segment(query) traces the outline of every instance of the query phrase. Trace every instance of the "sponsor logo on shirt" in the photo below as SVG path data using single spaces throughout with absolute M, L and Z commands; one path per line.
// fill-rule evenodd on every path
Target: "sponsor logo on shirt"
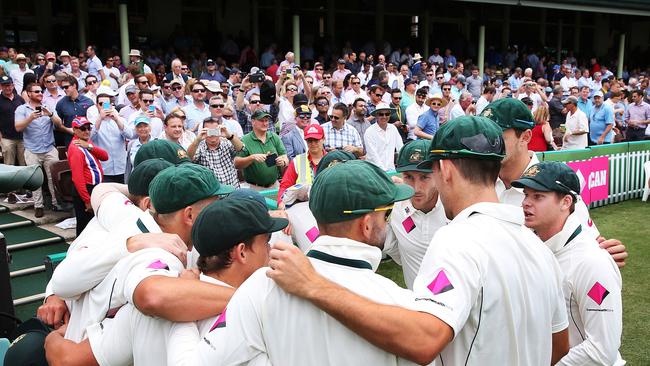
M 409 233 L 414 230 L 416 226 L 413 219 L 409 216 L 402 222 L 402 226 L 403 226 L 407 233 Z
M 438 295 L 454 289 L 454 287 L 448 278 L 444 269 L 441 269 L 438 274 L 434 279 L 427 287 L 434 295 Z
M 158 270 L 162 269 L 167 270 L 169 270 L 169 266 L 160 260 L 156 260 L 147 266 L 148 269 Z
M 313 243 L 319 236 L 321 234 L 316 226 L 314 226 L 305 233 L 305 234 L 309 241 Z
M 592 287 L 587 294 L 587 295 L 599 305 L 601 305 L 605 298 L 609 295 L 609 291 L 603 286 L 598 282 L 596 282 Z
M 222 328 L 226 326 L 226 313 L 227 309 L 224 309 L 224 310 L 219 316 L 211 328 L 210 331 L 211 332 L 216 329 L 218 328 Z

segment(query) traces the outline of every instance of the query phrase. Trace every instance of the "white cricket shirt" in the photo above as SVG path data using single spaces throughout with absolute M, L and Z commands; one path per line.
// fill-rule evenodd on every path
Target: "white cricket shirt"
M 453 328 L 454 338 L 434 361 L 438 365 L 550 365 L 552 350 L 552 334 L 567 329 L 568 323 L 562 288 L 562 274 L 558 264 L 551 252 L 532 231 L 525 227 L 523 211 L 519 208 L 504 204 L 484 202 L 472 205 L 461 212 L 445 227 L 439 229 L 427 250 L 414 285 L 414 289 L 419 310 L 432 314 Z
M 391 215 L 385 244 L 383 252 L 389 255 L 402 266 L 405 283 L 409 289 L 413 289 L 413 283 L 419 271 L 421 262 L 434 235 L 441 227 L 446 226 L 449 221 L 445 214 L 442 203 L 439 198 L 435 207 L 428 214 L 414 208 L 410 200 L 396 202 Z

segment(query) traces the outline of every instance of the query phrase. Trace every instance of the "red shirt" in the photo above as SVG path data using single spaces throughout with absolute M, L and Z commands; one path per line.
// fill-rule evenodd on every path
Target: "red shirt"
M 281 203 L 281 199 L 285 191 L 296 183 L 298 176 L 295 166 L 295 159 L 290 162 L 290 163 L 284 173 L 279 186 L 277 200 L 279 205 Z M 308 152 L 308 158 L 312 172 L 312 176 L 314 176 L 318 165 L 314 163 L 311 156 Z M 323 157 L 326 153 L 324 150 Z
M 531 139 L 528 144 L 528 149 L 532 151 L 540 152 L 547 151 L 547 145 L 545 137 L 542 128 L 542 124 L 536 124 L 532 130 L 532 134 Z
M 93 145 L 92 151 L 76 145 L 72 142 L 79 139 L 75 135 L 68 147 L 68 160 L 71 170 L 73 183 L 82 200 L 86 203 L 90 203 L 90 196 L 85 185 L 96 185 L 102 182 L 103 178 L 103 172 L 100 161 L 104 161 L 108 160 L 108 154 L 105 150 Z

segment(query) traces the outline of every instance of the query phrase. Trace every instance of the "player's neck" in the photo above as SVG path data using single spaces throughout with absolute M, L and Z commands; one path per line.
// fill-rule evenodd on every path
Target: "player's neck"
M 503 165 L 502 166 L 499 173 L 499 177 L 503 182 L 507 188 L 511 188 L 511 182 L 515 180 L 520 178 L 523 173 L 530 162 L 531 158 L 530 152 L 528 151 L 525 153 L 519 154 L 517 158 Z
M 448 197 L 451 199 L 445 199 L 445 206 L 447 206 L 447 201 L 451 207 L 445 208 L 451 211 L 452 217 L 450 219 L 457 216 L 461 212 L 472 205 L 485 202 L 492 203 L 499 203 L 499 201 L 495 189 L 493 185 L 489 186 L 474 184 L 466 181 L 462 183 L 458 182 L 460 186 L 465 188 L 456 192 L 452 192 L 452 197 Z
M 233 263 L 234 264 L 224 269 L 209 273 L 203 273 L 206 275 L 224 283 L 237 289 L 248 277 L 243 274 L 249 273 Z
M 545 242 L 563 230 L 564 226 L 566 223 L 569 214 L 562 214 L 556 220 L 550 223 L 544 227 L 536 228 L 535 232 L 541 240 Z

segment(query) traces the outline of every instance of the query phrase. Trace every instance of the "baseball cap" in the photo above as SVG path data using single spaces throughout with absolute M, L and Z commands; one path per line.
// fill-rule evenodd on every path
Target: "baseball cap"
M 215 62 L 211 59 L 207 59 L 206 64 L 206 65 L 215 64 Z
M 464 76 L 462 75 L 458 75 L 456 78 L 456 83 L 461 82 L 459 83 L 466 84 L 466 80 Z
M 414 80 L 410 78 L 408 78 L 404 80 L 404 86 L 407 86 L 412 84 L 416 84 L 418 83 Z
M 303 115 L 310 115 L 311 117 L 312 112 L 310 108 L 306 105 L 304 104 L 302 104 L 295 108 L 295 114 L 296 116 Z
M 432 170 L 428 169 L 417 168 L 419 164 L 426 160 L 430 145 L 429 140 L 419 139 L 405 144 L 398 155 L 396 171 L 399 172 L 413 171 L 429 173 Z
M 251 118 L 255 120 L 260 120 L 266 118 L 271 118 L 271 115 L 267 112 L 263 110 L 259 109 L 260 110 L 256 110 L 252 115 Z
M 523 102 L 515 98 L 501 98 L 487 105 L 481 114 L 481 116 L 486 117 L 497 123 L 503 130 L 511 128 L 522 130 L 531 129 L 534 127 L 534 120 L 530 111 Z
M 286 218 L 271 218 L 265 206 L 255 199 L 246 197 L 228 197 L 223 200 L 214 201 L 202 210 L 193 226 L 191 235 L 193 244 L 201 256 L 212 256 L 220 254 L 229 250 L 235 246 L 259 234 L 269 234 L 283 229 L 290 223 Z
M 134 126 L 136 126 L 140 124 L 141 123 L 150 124 L 150 119 L 146 116 L 138 116 L 134 121 Z
M 138 91 L 138 90 L 135 85 L 130 85 L 125 88 L 125 92 L 126 94 L 133 93 L 137 93 Z
M 4 356 L 4 365 L 21 366 L 48 366 L 46 359 L 44 345 L 45 339 L 48 333 L 46 331 L 36 330 L 31 330 L 19 336 L 11 343 Z
M 259 202 L 266 207 L 266 199 L 259 192 L 249 188 L 239 188 L 234 191 L 228 195 L 227 199 L 241 199 L 246 198 L 255 200 Z
M 128 190 L 130 194 L 144 196 L 149 196 L 149 186 L 155 176 L 164 169 L 174 166 L 175 165 L 161 158 L 155 158 L 144 161 L 135 168 L 129 177 L 128 184 Z
M 222 92 L 221 86 L 220 86 L 219 82 L 215 80 L 210 80 L 206 85 L 206 89 L 207 89 L 211 92 L 215 93 L 220 92 Z
M 603 95 L 602 91 L 599 90 L 597 91 L 593 94 L 594 99 L 596 97 L 601 97 L 602 99 L 604 95 Z
M 135 156 L 133 165 L 136 167 L 145 160 L 156 158 L 161 158 L 173 164 L 179 164 L 192 161 L 188 157 L 186 150 L 181 146 L 175 143 L 165 139 L 157 139 L 147 143 L 140 147 Z
M 426 96 L 428 93 L 427 88 L 423 87 L 422 87 L 418 89 L 417 88 L 416 95 L 422 96 Z
M 171 86 L 175 84 L 177 84 L 182 85 L 179 79 L 173 78 L 173 79 L 169 81 L 170 85 Z
M 570 96 L 560 102 L 565 105 L 569 103 L 571 103 L 577 105 L 578 101 L 578 99 L 574 96 Z
M 72 127 L 74 128 L 78 128 L 82 126 L 87 124 L 91 124 L 91 123 L 86 117 L 80 116 L 78 116 L 74 118 L 72 122 Z
M 345 64 L 345 60 L 341 58 L 339 58 L 337 62 L 339 64 Z
M 302 105 L 307 105 L 309 104 L 309 100 L 307 96 L 303 93 L 299 93 L 295 95 L 293 101 L 293 106 L 297 108 L 298 107 Z
M 528 187 L 538 191 L 551 192 L 558 192 L 572 195 L 575 198 L 580 190 L 580 183 L 577 175 L 569 166 L 564 163 L 556 161 L 544 161 L 530 167 L 524 172 L 520 178 L 512 182 L 512 186 L 518 188 Z
M 161 171 L 151 182 L 149 188 L 149 192 L 152 204 L 157 212 L 162 214 L 174 212 L 190 205 L 204 199 L 215 196 L 225 195 L 234 191 L 234 187 L 227 185 L 221 184 L 211 170 L 203 166 L 195 164 L 181 164 Z
M 560 65 L 556 64 L 553 66 L 553 70 L 558 70 L 560 69 Z
M 5 75 L 1 75 L 3 76 L 0 76 L 0 85 L 4 85 L 13 84 L 13 80 L 9 77 Z
M 357 159 L 355 155 L 349 152 L 342 150 L 334 150 L 324 155 L 321 159 L 316 170 L 316 176 L 326 169 L 334 166 L 340 163 L 345 162 L 351 160 L 355 160 Z
M 415 191 L 408 185 L 393 183 L 391 179 L 381 168 L 367 161 L 351 160 L 337 164 L 331 168 L 327 169 L 317 176 L 311 189 L 309 207 L 318 223 L 332 223 L 352 220 L 383 207 L 391 205 L 395 202 L 409 199 Z
M 503 140 L 501 128 L 488 118 L 477 116 L 461 116 L 442 125 L 435 135 L 431 143 L 427 158 L 424 162 L 419 164 L 417 168 L 424 169 L 430 169 L 434 160 L 462 158 L 485 160 L 502 160 L 505 155 L 505 145 Z
M 323 139 L 324 135 L 324 131 L 322 127 L 318 124 L 312 124 L 308 126 L 307 126 L 304 131 L 304 138 L 305 140 L 310 139 L 316 139 L 318 140 Z

